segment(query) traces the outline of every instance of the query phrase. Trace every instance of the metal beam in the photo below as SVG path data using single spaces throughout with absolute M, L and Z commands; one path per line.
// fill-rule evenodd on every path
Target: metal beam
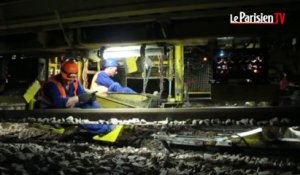
M 126 108 L 106 109 L 59 109 L 39 110 L 25 111 L 21 110 L 7 111 L 9 110 L 0 111 L 0 121 L 24 121 L 22 120 L 29 117 L 36 118 L 49 118 L 53 117 L 60 118 L 65 118 L 71 116 L 79 118 L 92 120 L 96 121 L 101 119 L 106 120 L 113 118 L 124 119 L 128 119 L 137 118 L 144 119 L 148 121 L 154 121 L 165 120 L 166 118 L 170 118 L 174 120 L 201 119 L 215 119 L 217 118 L 221 120 L 231 119 L 238 120 L 245 118 L 253 119 L 257 121 L 265 120 L 269 120 L 276 117 L 280 120 L 284 118 L 290 120 L 288 125 L 292 125 L 296 126 L 300 124 L 299 115 L 300 117 L 300 108 L 295 106 L 296 107 L 257 107 L 253 108 L 237 107 L 225 107 L 203 108 L 136 108 L 130 109 Z
M 183 45 L 175 45 L 175 59 L 174 63 L 175 70 L 174 74 L 175 78 L 175 101 L 179 103 L 182 103 L 183 101 L 184 83 L 184 50 Z
M 87 27 L 107 26 L 112 25 L 128 24 L 152 22 L 156 22 L 160 19 L 165 19 L 163 18 L 169 19 L 172 23 L 176 23 L 176 20 L 184 20 L 199 19 L 204 19 L 209 18 L 227 16 L 229 22 L 229 17 L 228 17 L 230 13 L 239 13 L 240 8 L 236 7 L 234 8 L 230 8 L 214 9 L 202 11 L 186 11 L 179 13 L 165 13 L 153 14 L 138 16 L 126 16 L 112 19 L 108 18 L 109 19 L 103 19 L 88 21 L 83 21 L 75 23 L 70 23 L 64 24 L 64 28 L 73 29 Z M 32 33 L 42 31 L 50 31 L 59 29 L 59 25 L 55 24 L 51 25 L 39 26 L 27 28 L 22 28 L 22 31 L 20 28 L 12 29 L 8 28 L 0 32 L 0 36 L 24 33 Z M 294 4 L 286 4 L 282 10 L 286 12 L 293 12 L 293 14 L 289 13 L 289 19 L 294 18 L 299 11 L 299 7 Z M 272 12 L 277 11 L 279 6 L 268 6 L 267 9 Z M 251 11 L 261 11 L 262 7 L 251 7 Z M 3 26 L 7 25 L 3 20 Z M 222 21 L 223 26 L 225 21 Z M 204 27 L 207 28 L 209 27 Z
M 9 5 L 21 3 L 28 1 L 33 1 L 31 0 L 3 0 L 0 2 L 0 6 L 4 6 Z
M 70 23 L 77 23 L 83 21 L 98 20 L 111 19 L 115 19 L 123 17 L 134 16 L 142 16 L 154 14 L 164 14 L 169 13 L 200 10 L 216 9 L 221 8 L 229 8 L 251 6 L 273 5 L 277 5 L 296 2 L 300 2 L 297 0 L 287 0 L 283 2 L 276 2 L 272 0 L 256 1 L 249 0 L 245 1 L 205 1 L 188 0 L 184 1 L 179 1 L 157 2 L 143 3 L 137 4 L 132 3 L 127 5 L 121 5 L 113 7 L 102 7 L 98 4 L 95 4 L 96 8 L 92 9 L 86 10 L 79 12 L 75 10 L 68 13 L 61 14 L 61 22 L 65 24 Z M 7 24 L 10 29 L 24 28 L 48 25 L 54 25 L 58 23 L 52 14 L 46 14 L 43 16 L 19 19 L 11 19 Z M 4 30 L 7 29 L 5 25 L 0 25 L 0 30 Z

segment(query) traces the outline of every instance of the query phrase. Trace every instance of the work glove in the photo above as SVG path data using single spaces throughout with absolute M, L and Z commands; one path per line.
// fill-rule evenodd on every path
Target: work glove
M 84 103 L 92 102 L 92 101 L 96 100 L 96 96 L 95 93 L 85 93 L 78 95 L 79 101 L 79 102 Z
M 96 91 L 92 93 L 91 94 L 91 101 L 95 101 L 96 99 L 96 95 L 97 91 Z

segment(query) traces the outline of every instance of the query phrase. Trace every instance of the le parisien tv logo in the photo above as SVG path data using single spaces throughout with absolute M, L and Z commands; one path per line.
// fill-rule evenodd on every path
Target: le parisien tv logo
M 285 22 L 286 17 L 286 13 L 282 12 L 275 12 L 272 14 L 255 13 L 251 14 L 246 14 L 246 13 L 242 11 L 237 15 L 230 14 L 230 24 L 240 25 L 245 24 L 264 24 L 279 25 L 283 25 Z

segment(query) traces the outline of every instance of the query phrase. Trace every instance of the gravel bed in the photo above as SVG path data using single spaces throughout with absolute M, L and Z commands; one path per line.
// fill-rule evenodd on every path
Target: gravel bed
M 70 142 L 63 142 L 57 138 L 62 136 L 50 132 L 38 129 L 27 123 L 0 123 L 0 138 L 4 138 L 0 144 L 0 171 L 1 175 L 22 174 L 57 174 L 61 175 L 68 174 L 86 174 L 90 175 L 97 174 L 105 175 L 114 174 L 156 174 L 164 175 L 181 174 L 187 174 L 220 175 L 224 174 L 245 175 L 266 175 L 281 174 L 285 175 L 300 174 L 300 160 L 299 156 L 271 155 L 260 155 L 250 152 L 246 153 L 213 151 L 204 149 L 195 151 L 178 149 L 171 153 L 166 150 L 159 141 L 145 139 L 142 144 L 138 147 L 115 145 L 111 146 L 93 142 L 89 142 L 79 143 L 74 140 Z M 40 142 L 32 142 L 29 140 L 38 138 Z
M 139 148 L 129 147 L 123 147 L 103 146 L 95 144 L 85 143 L 62 143 L 54 141 L 39 144 L 33 143 L 0 143 L 0 170 L 1 174 L 86 174 L 159 174 L 163 175 L 168 174 L 245 174 L 265 175 L 278 174 L 300 174 L 300 166 L 299 162 L 285 158 L 278 159 L 267 157 L 262 157 L 238 154 L 201 152 L 191 151 L 185 151 L 173 153 L 168 153 L 163 151 L 157 152 L 144 147 Z

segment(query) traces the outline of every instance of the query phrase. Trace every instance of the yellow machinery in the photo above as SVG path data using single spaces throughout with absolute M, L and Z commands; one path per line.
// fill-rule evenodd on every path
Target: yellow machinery
M 146 108 L 157 107 L 157 103 L 158 101 L 157 97 L 149 94 L 135 94 L 115 93 L 110 93 L 106 94 L 102 93 L 98 93 L 96 94 L 97 98 L 97 102 L 100 103 L 103 108 Z
M 182 103 L 183 101 L 184 82 L 184 54 L 183 45 L 176 45 L 175 48 L 175 99 L 177 103 Z
M 0 96 L 0 110 L 25 110 L 26 108 L 27 103 L 29 108 L 29 109 L 33 109 L 35 101 L 36 101 L 34 97 L 41 87 L 40 83 L 36 80 L 35 80 L 28 88 L 23 96 Z
M 169 93 L 167 101 L 168 104 L 172 104 L 177 105 L 183 103 L 184 81 L 184 58 L 183 45 L 175 45 L 175 47 L 171 49 L 171 53 L 168 56 L 166 64 L 168 68 L 167 72 L 164 76 L 169 80 Z M 109 94 L 101 93 L 97 93 L 97 102 L 100 103 L 103 108 L 145 108 L 158 107 L 158 100 L 159 96 L 155 96 L 148 94 L 135 94 L 113 93 L 107 93 Z M 125 63 L 128 69 L 127 70 L 128 73 L 135 73 L 138 71 L 137 62 L 137 57 L 127 57 Z M 173 79 L 174 78 L 175 89 L 174 96 L 171 92 L 171 88 Z M 91 84 L 91 89 L 98 90 L 94 88 L 95 76 L 94 77 Z M 158 68 L 158 71 L 162 71 L 162 68 Z M 153 63 L 155 62 L 153 58 Z M 162 72 L 159 73 L 163 74 Z

